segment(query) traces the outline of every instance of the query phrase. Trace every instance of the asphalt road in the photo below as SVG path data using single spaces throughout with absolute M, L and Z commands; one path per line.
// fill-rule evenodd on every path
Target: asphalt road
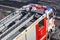
M 10 8 L 11 7 L 1 6 L 0 4 L 0 20 L 9 15 L 14 9 Z

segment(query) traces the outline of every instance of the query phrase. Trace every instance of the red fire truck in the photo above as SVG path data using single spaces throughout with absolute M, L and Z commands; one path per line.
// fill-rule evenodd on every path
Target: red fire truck
M 12 38 L 13 40 L 47 40 L 47 34 L 48 34 L 48 32 L 50 32 L 50 31 L 53 33 L 54 33 L 55 30 L 55 18 L 54 18 L 54 12 L 52 8 L 48 6 L 39 5 L 39 4 L 29 4 L 29 5 L 26 5 L 19 9 L 18 11 L 19 12 L 20 10 L 22 10 L 20 13 L 24 14 L 22 17 L 26 14 L 26 13 L 29 14 L 28 16 L 26 17 L 27 19 L 26 19 L 26 22 L 25 19 L 24 20 L 22 24 L 20 24 L 18 27 L 11 31 L 9 34 L 2 38 L 2 40 L 8 39 L 11 38 L 13 34 L 16 34 L 17 33 L 17 35 Z M 18 29 L 20 32 L 18 33 Z M 28 17 L 30 17 L 29 19 Z M 22 30 L 22 31 L 21 31 Z M 11 37 L 10 37 L 11 36 Z

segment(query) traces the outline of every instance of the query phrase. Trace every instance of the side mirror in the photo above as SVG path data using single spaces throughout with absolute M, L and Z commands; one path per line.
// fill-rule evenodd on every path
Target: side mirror
M 54 15 L 53 19 L 54 18 L 55 20 L 56 16 L 56 8 L 54 7 L 52 7 Z
M 56 8 L 54 7 L 51 8 L 55 11 L 56 11 Z

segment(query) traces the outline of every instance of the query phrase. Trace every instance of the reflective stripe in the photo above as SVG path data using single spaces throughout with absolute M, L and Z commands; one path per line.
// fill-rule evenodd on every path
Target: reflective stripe
M 40 40 L 43 40 L 46 36 L 45 34 Z

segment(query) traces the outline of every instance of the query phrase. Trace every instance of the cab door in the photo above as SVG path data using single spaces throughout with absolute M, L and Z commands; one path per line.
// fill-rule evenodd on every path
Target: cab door
M 48 32 L 50 31 L 53 32 L 55 31 L 55 24 L 54 13 L 52 11 L 49 15 L 48 13 L 49 19 L 48 17 L 49 21 Z
M 46 40 L 46 17 L 40 21 L 36 26 L 36 40 Z

